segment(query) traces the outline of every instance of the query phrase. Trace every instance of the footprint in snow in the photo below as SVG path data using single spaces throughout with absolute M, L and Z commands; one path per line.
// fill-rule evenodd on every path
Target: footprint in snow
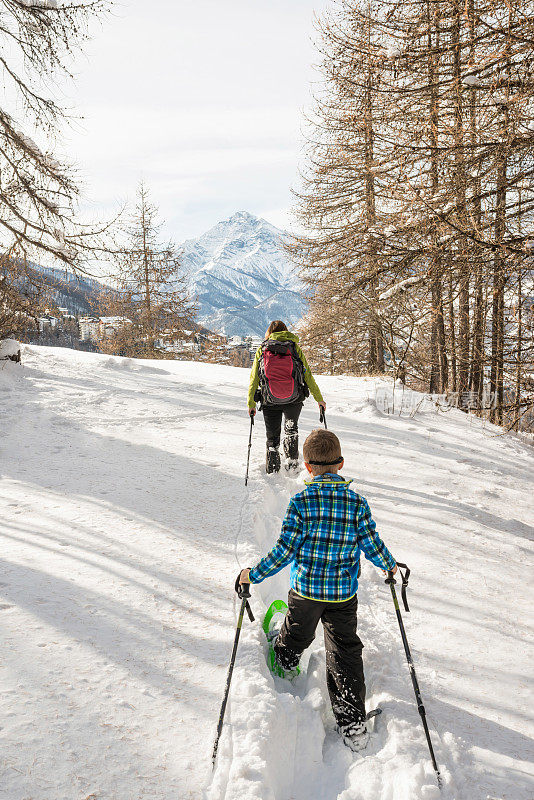
M 5 603 L 0 603 L 0 610 L 7 610 L 14 607 L 12 605 Z

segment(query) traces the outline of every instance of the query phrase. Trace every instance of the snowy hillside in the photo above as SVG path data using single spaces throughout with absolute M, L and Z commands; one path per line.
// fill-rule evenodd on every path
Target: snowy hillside
M 253 590 L 254 624 L 246 619 L 216 769 L 211 772 L 211 752 L 236 622 L 233 584 L 239 566 L 248 566 L 275 541 L 289 496 L 302 488 L 302 477 L 266 476 L 262 470 L 264 441 L 261 417 L 254 428 L 250 487 L 243 485 L 248 430 L 245 404 L 246 370 L 188 362 L 138 361 L 54 348 L 24 347 L 22 368 L 10 362 L 0 366 L 0 626 L 0 782 L 2 800 L 421 800 L 533 800 L 532 723 L 527 686 L 533 664 L 530 646 L 533 452 L 529 446 L 457 411 L 417 413 L 412 419 L 386 416 L 376 408 L 374 380 L 331 377 L 317 379 L 328 403 L 329 425 L 342 439 L 347 475 L 370 503 L 381 534 L 395 556 L 411 566 L 410 613 L 404 616 L 445 786 L 440 796 L 429 762 L 389 591 L 379 570 L 364 562 L 359 595 L 359 631 L 363 640 L 369 709 L 379 704 L 384 710 L 367 750 L 354 755 L 338 740 L 327 700 L 322 637 L 319 633 L 294 685 L 272 677 L 265 664 L 265 642 L 258 623 L 269 601 L 288 592 L 288 569 Z M 308 400 L 300 422 L 303 435 L 317 425 L 317 405 Z
M 100 296 L 108 287 L 93 278 L 81 275 L 76 275 L 68 270 L 42 266 L 31 262 L 27 267 L 28 276 L 35 279 L 38 284 L 48 287 L 46 295 L 50 302 L 60 307 L 64 307 L 72 314 L 94 314 Z
M 245 212 L 239 212 L 214 227 L 196 240 L 188 240 L 183 246 L 183 267 L 189 278 L 191 288 L 198 299 L 200 307 L 199 321 L 209 329 L 229 335 L 262 335 L 272 319 L 281 318 L 294 325 L 303 315 L 306 307 L 302 297 L 302 288 L 282 247 L 283 232 L 263 220 Z

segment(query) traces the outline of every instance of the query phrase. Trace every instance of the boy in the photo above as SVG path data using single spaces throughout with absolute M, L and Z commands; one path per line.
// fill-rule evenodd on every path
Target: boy
M 287 614 L 274 643 L 274 651 L 279 664 L 286 673 L 296 669 L 302 652 L 312 643 L 319 620 L 323 623 L 326 652 L 327 686 L 338 730 L 347 746 L 356 751 L 365 748 L 369 739 L 365 718 L 365 687 L 362 656 L 362 643 L 357 633 L 357 591 L 361 552 L 378 567 L 396 572 L 396 562 L 376 532 L 367 501 L 350 489 L 350 481 L 346 481 L 337 473 L 344 465 L 339 439 L 330 430 L 313 430 L 304 443 L 303 453 L 306 469 L 313 477 L 305 489 L 290 500 L 279 539 L 273 549 L 253 569 L 244 569 L 240 574 L 240 583 L 259 583 L 292 562 Z

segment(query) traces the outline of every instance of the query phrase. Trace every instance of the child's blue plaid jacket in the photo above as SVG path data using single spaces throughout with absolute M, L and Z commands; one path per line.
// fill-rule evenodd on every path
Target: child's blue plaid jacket
M 339 602 L 349 599 L 357 593 L 360 552 L 375 565 L 386 570 L 393 569 L 396 562 L 378 535 L 367 501 L 349 488 L 351 481 L 345 481 L 340 475 L 326 474 L 314 478 L 305 489 L 290 500 L 279 539 L 274 547 L 250 572 L 250 583 L 259 583 L 292 562 L 290 581 L 291 588 L 300 595 L 313 600 Z

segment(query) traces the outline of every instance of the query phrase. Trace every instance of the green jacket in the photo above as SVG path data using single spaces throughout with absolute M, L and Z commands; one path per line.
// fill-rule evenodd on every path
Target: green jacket
M 299 339 L 297 335 L 288 331 L 281 331 L 270 334 L 269 339 L 273 339 L 277 341 L 286 341 L 290 340 L 295 342 L 297 353 L 304 367 L 304 378 L 312 396 L 318 403 L 323 401 L 323 397 L 314 379 L 306 359 L 298 343 Z M 259 384 L 259 364 L 262 353 L 262 349 L 260 346 L 256 352 L 254 362 L 251 370 L 248 394 L 248 408 L 252 409 L 256 407 L 254 399 L 254 395 Z

